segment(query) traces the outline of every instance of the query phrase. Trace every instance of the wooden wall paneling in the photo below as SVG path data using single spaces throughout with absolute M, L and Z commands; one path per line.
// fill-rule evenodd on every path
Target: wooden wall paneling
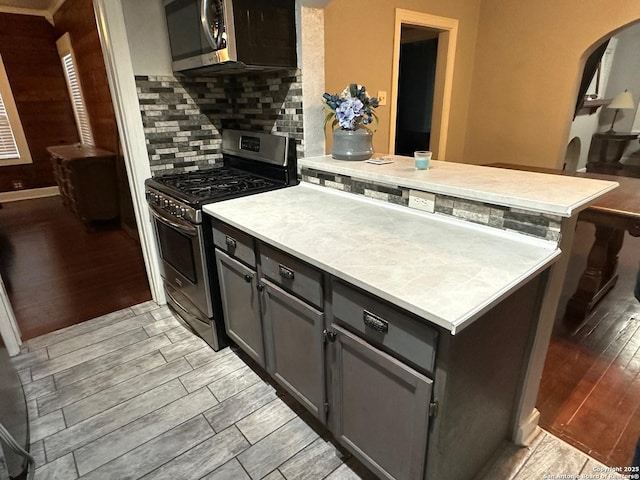
M 0 50 L 32 157 L 34 163 L 25 165 L 0 167 L 0 191 L 13 191 L 13 180 L 21 180 L 25 189 L 53 186 L 55 182 L 48 153 L 45 148 L 50 145 L 78 142 L 78 136 L 62 69 L 55 44 L 57 33 L 53 26 L 44 18 L 35 16 L 0 13 Z
M 137 229 L 125 166 L 120 147 L 120 141 L 102 52 L 96 24 L 92 0 L 67 0 L 54 15 L 54 22 L 59 36 L 69 32 L 77 63 L 77 67 L 91 124 L 96 147 L 118 153 L 116 160 L 118 175 L 121 221 L 124 228 L 133 235 L 137 234 Z
M 94 16 L 93 4 L 91 0 L 67 0 L 57 12 L 54 17 L 54 22 L 59 36 L 69 32 L 77 64 L 77 70 L 81 82 L 87 110 L 91 123 L 96 147 L 116 152 L 118 140 L 113 134 L 114 129 L 97 128 L 109 124 L 116 125 L 115 115 L 112 104 L 102 52 Z

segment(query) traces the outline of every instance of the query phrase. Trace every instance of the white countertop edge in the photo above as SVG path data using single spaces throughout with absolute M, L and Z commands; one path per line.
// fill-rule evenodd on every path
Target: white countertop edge
M 289 247 L 259 233 L 234 220 L 216 212 L 208 212 L 208 205 L 203 206 L 204 212 L 256 238 L 325 272 L 364 290 L 414 314 L 428 322 L 435 324 L 449 331 L 454 335 L 469 325 L 503 298 L 554 262 L 561 253 L 555 242 L 473 223 L 442 215 L 436 215 L 402 206 L 325 187 L 303 183 L 293 188 L 307 188 L 321 191 L 326 194 L 343 196 L 355 201 L 369 203 L 373 205 L 412 214 L 435 221 L 458 225 L 460 228 L 477 229 L 517 241 L 530 244 L 535 247 L 549 249 L 549 255 L 532 269 L 525 273 L 513 282 L 507 285 L 496 294 L 463 315 L 455 321 L 449 321 L 431 313 L 360 280 Z M 213 209 L 216 204 L 211 204 Z
M 324 271 L 330 272 L 334 276 L 381 298 L 407 311 L 416 315 L 426 321 L 437 325 L 449 331 L 452 335 L 456 335 L 470 325 L 481 316 L 517 289 L 533 278 L 557 260 L 561 253 L 560 249 L 556 249 L 542 262 L 512 283 L 506 286 L 496 295 L 488 299 L 484 303 L 479 305 L 474 309 L 469 311 L 453 323 L 431 313 L 419 308 L 412 304 L 404 301 L 355 278 L 334 271 L 330 268 L 324 268 Z
M 580 202 L 569 205 L 565 208 L 553 203 L 549 203 L 539 200 L 526 200 L 489 192 L 479 192 L 461 187 L 444 185 L 439 183 L 431 183 L 425 180 L 418 181 L 391 174 L 368 172 L 346 166 L 326 165 L 312 158 L 306 159 L 300 159 L 298 166 L 299 171 L 304 167 L 320 171 L 342 174 L 365 180 L 373 181 L 395 187 L 403 187 L 427 192 L 452 196 L 468 200 L 521 209 L 534 212 L 555 215 L 568 218 L 587 207 L 591 201 L 616 188 L 620 185 L 616 182 Z M 538 172 L 528 172 L 530 173 L 543 174 Z
M 476 309 L 470 311 L 464 316 L 457 321 L 453 323 L 451 330 L 452 335 L 454 335 L 462 330 L 500 301 L 525 283 L 533 278 L 540 273 L 546 268 L 557 261 L 562 252 L 559 248 L 554 251 L 542 262 L 509 285 L 505 286 L 503 290 L 493 297 L 489 299 L 483 304 L 479 305 Z
M 612 182 L 613 184 L 597 193 L 596 193 L 580 202 L 571 206 L 569 210 L 569 217 L 574 215 L 587 208 L 591 202 L 605 194 L 619 187 L 619 182 Z

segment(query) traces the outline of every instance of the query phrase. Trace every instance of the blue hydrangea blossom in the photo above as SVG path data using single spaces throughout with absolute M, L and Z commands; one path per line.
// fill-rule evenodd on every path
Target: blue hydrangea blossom
M 329 120 L 332 120 L 332 128 L 338 127 L 345 130 L 354 130 L 361 125 L 368 125 L 378 119 L 373 109 L 377 108 L 379 104 L 378 99 L 374 97 L 369 97 L 364 86 L 356 84 L 349 84 L 340 95 L 325 93 L 323 95 L 324 106 L 327 111 L 324 124 L 325 128 Z

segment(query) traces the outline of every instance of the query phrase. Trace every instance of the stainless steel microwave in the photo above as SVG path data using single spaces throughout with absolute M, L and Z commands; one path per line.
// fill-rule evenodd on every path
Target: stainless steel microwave
M 297 62 L 296 49 L 295 0 L 165 0 L 164 4 L 170 41 L 173 69 L 177 72 L 198 74 L 223 70 L 242 70 L 253 69 L 262 70 L 296 68 Z

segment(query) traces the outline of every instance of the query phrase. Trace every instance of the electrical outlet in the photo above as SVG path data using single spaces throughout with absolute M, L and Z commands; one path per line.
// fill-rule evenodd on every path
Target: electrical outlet
M 414 190 L 410 190 L 409 197 L 409 202 L 408 206 L 419 210 L 428 212 L 433 213 L 435 209 L 435 194 L 419 191 Z
M 24 185 L 22 180 L 12 180 L 12 188 L 15 190 L 19 190 L 24 188 Z
M 382 106 L 387 104 L 387 92 L 385 91 L 378 91 L 377 96 L 379 105 Z

